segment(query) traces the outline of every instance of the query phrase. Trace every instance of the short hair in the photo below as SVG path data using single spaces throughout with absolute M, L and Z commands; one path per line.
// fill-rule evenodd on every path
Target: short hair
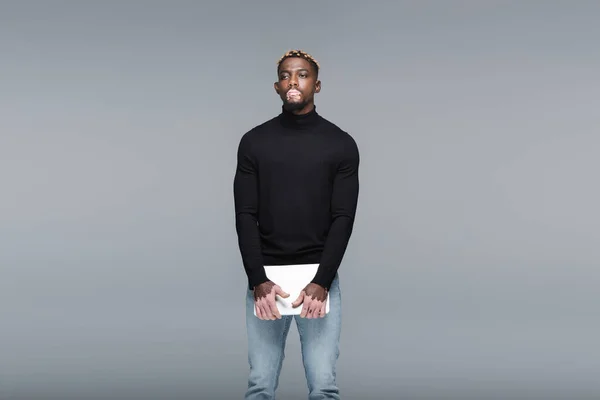
M 296 49 L 298 50 L 290 50 L 281 56 L 277 62 L 277 69 L 278 73 L 282 62 L 287 58 L 296 57 L 303 58 L 309 62 L 313 67 L 317 76 L 320 70 L 320 66 L 317 60 L 313 56 L 302 50 Z

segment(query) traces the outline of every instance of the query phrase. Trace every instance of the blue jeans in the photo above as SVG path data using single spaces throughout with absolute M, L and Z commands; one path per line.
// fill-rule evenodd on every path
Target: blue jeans
M 246 320 L 248 344 L 248 360 L 250 367 L 248 386 L 245 396 L 246 400 L 261 400 L 274 399 L 284 358 L 284 351 L 287 335 L 293 318 L 299 333 L 305 375 L 309 393 L 308 400 L 340 399 L 339 391 L 336 381 L 336 364 L 339 354 L 339 341 L 341 329 L 341 295 L 337 273 L 329 291 L 330 301 L 330 311 L 325 317 L 313 319 L 302 318 L 298 315 L 287 315 L 278 320 L 260 320 L 254 314 L 254 300 L 252 291 L 247 289 L 246 304 Z

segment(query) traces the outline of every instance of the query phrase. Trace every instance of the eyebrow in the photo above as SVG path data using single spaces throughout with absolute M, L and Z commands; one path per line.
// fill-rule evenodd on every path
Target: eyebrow
M 299 68 L 294 70 L 299 71 L 310 72 L 310 70 L 306 68 Z M 279 71 L 279 73 L 288 72 L 292 72 L 288 69 L 283 69 Z

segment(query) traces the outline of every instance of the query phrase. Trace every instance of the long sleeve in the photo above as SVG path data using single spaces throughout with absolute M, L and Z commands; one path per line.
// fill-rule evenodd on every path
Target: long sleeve
M 332 220 L 325 244 L 319 268 L 312 282 L 329 289 L 344 256 L 353 228 L 357 208 L 359 189 L 359 152 L 356 143 L 352 138 L 348 137 L 345 148 L 334 179 L 331 202 L 331 216 Z
M 239 247 L 245 271 L 247 275 L 250 289 L 268 280 L 264 269 L 259 230 L 257 221 L 258 205 L 258 188 L 257 169 L 252 157 L 249 137 L 246 133 L 240 141 L 237 154 L 237 166 L 234 181 L 234 195 L 236 226 Z

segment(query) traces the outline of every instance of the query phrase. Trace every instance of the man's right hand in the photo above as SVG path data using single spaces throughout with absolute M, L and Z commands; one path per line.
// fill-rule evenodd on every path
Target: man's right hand
M 273 282 L 269 280 L 254 287 L 254 294 L 256 314 L 259 319 L 264 320 L 271 320 L 280 319 L 281 317 L 275 301 L 275 296 L 278 295 L 283 298 L 289 297 L 289 294 L 285 292 L 277 285 Z

